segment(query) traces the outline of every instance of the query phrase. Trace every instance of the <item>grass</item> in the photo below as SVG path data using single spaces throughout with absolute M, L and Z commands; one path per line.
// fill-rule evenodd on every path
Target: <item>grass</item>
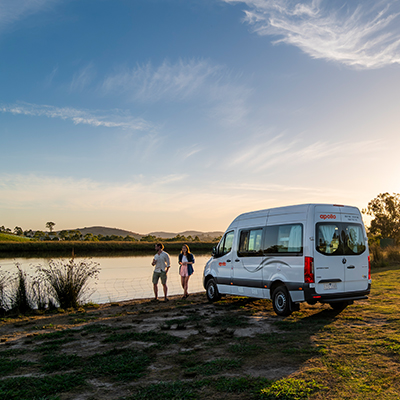
M 14 235 L 10 234 L 0 233 L 0 242 L 29 242 L 31 239 L 24 237 Z
M 100 314 L 101 308 L 53 315 L 71 325 L 65 330 L 59 323 L 29 321 L 37 326 L 37 332 L 27 339 L 25 335 L 20 341 L 30 341 L 24 346 L 18 341 L 2 344 L 0 372 L 0 399 L 53 399 L 74 398 L 76 394 L 85 392 L 86 398 L 96 398 L 97 382 L 106 390 L 110 399 L 140 400 L 177 399 L 294 400 L 379 399 L 398 400 L 400 396 L 400 278 L 398 265 L 373 269 L 373 285 L 369 301 L 358 302 L 339 313 L 328 306 L 301 306 L 300 310 L 287 317 L 276 317 L 269 301 L 226 296 L 215 305 L 209 305 L 204 298 L 203 303 L 174 310 L 172 299 L 163 315 L 162 305 L 148 302 L 146 306 L 109 307 L 109 317 Z M 269 328 L 249 336 L 239 336 L 238 332 L 244 328 L 243 333 L 255 328 L 255 321 L 267 321 Z M 25 319 L 3 319 L 2 324 L 12 324 L 18 329 L 32 329 L 21 324 Z M 70 328 L 74 318 L 86 319 L 83 326 Z M 148 328 L 146 320 L 154 320 L 156 326 L 162 315 L 164 319 L 157 328 Z M 91 351 L 81 352 L 83 339 Z M 57 330 L 50 333 L 42 331 L 42 326 L 49 330 Z M 178 324 L 184 325 L 187 329 L 179 331 Z M 113 324 L 118 320 L 122 320 L 121 325 Z M 161 326 L 169 327 L 166 333 Z

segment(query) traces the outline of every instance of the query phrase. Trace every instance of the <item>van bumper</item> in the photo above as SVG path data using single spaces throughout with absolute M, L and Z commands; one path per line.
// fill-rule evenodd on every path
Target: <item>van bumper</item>
M 358 300 L 363 300 L 367 299 L 371 289 L 371 284 L 368 284 L 368 288 L 362 291 L 346 292 L 337 293 L 321 294 L 316 293 L 315 288 L 306 287 L 304 291 L 305 297 L 305 301 L 311 304 L 316 304 L 317 302 L 326 303 L 348 302 L 352 302 Z

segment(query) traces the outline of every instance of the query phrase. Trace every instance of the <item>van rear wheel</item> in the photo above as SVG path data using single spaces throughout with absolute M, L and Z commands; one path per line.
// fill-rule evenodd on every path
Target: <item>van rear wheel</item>
M 212 302 L 217 301 L 221 298 L 221 296 L 218 290 L 216 283 L 214 279 L 209 279 L 209 280 L 206 285 L 206 291 L 207 299 Z
M 291 314 L 292 312 L 291 303 L 291 299 L 287 290 L 285 286 L 278 286 L 274 291 L 272 297 L 273 307 L 276 314 L 282 316 L 287 316 Z

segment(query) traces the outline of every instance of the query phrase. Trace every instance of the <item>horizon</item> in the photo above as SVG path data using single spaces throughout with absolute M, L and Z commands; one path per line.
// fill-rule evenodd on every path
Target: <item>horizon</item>
M 15 0 L 2 3 L 0 17 L 0 50 L 3 60 L 0 77 L 0 134 L 3 152 L 0 161 L 0 224 L 12 228 L 43 230 L 47 221 L 54 221 L 58 231 L 73 226 L 119 226 L 122 230 L 183 232 L 194 226 L 199 231 L 224 231 L 238 214 L 250 211 L 302 203 L 348 204 L 362 209 L 381 192 L 400 193 L 398 110 L 400 87 L 400 3 L 388 1 L 300 1 L 216 0 L 184 2 L 175 0 L 102 1 L 95 4 L 89 1 L 43 0 L 37 1 Z

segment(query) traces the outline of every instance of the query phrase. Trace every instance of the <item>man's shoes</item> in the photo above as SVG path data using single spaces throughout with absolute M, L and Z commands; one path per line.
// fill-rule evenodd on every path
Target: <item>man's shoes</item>
M 167 302 L 170 300 L 167 298 L 165 298 L 164 301 Z

